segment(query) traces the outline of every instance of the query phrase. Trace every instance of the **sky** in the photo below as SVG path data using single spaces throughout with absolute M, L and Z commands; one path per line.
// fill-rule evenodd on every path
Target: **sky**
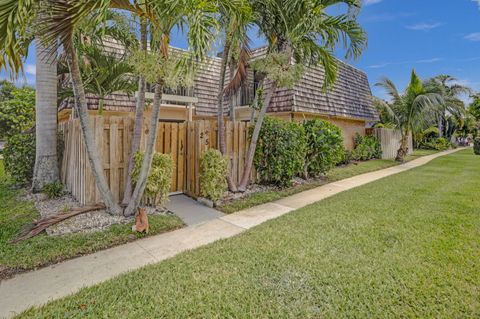
M 456 77 L 460 83 L 468 86 L 480 93 L 480 0 L 364 0 L 364 6 L 358 18 L 360 23 L 368 35 L 368 47 L 358 59 L 345 61 L 367 73 L 372 89 L 373 94 L 381 98 L 387 98 L 382 89 L 373 85 L 385 76 L 394 81 L 399 89 L 403 90 L 408 83 L 411 70 L 415 69 L 421 78 L 426 78 L 441 74 L 447 74 Z M 25 63 L 25 78 L 19 79 L 19 83 L 35 84 L 35 62 L 34 51 L 32 47 Z M 173 35 L 172 46 L 186 48 L 185 39 L 178 35 Z M 260 46 L 264 41 L 258 37 L 255 30 L 251 30 L 252 47 Z M 340 49 L 336 56 L 343 59 Z M 5 74 L 0 74 L 0 78 L 5 78 Z

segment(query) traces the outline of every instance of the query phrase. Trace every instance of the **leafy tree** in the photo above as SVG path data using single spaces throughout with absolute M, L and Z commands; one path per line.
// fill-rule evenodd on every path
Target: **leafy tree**
M 401 144 L 396 157 L 397 161 L 404 161 L 405 157 L 408 153 L 408 139 L 410 134 L 416 132 L 435 112 L 437 106 L 444 103 L 442 96 L 440 94 L 428 91 L 413 69 L 411 75 L 410 82 L 404 93 L 400 94 L 394 83 L 389 78 L 384 78 L 375 85 L 383 88 L 391 98 L 391 102 L 380 102 L 385 110 L 388 112 L 395 123 L 396 128 L 401 132 Z
M 241 179 L 238 189 L 244 191 L 249 181 L 257 142 L 264 118 L 273 96 L 278 87 L 292 87 L 301 77 L 303 66 L 320 64 L 323 68 L 325 73 L 324 89 L 328 88 L 336 81 L 336 60 L 332 54 L 338 45 L 343 44 L 347 49 L 347 57 L 358 57 L 366 45 L 367 41 L 365 33 L 350 12 L 338 15 L 331 15 L 329 9 L 340 4 L 345 4 L 349 7 L 361 7 L 361 0 L 322 0 L 318 1 L 304 0 L 299 1 L 281 0 L 250 0 L 254 14 L 254 23 L 258 26 L 260 34 L 268 41 L 267 55 L 262 61 L 257 62 L 257 70 L 264 73 L 264 79 L 260 90 L 264 91 L 262 105 L 255 122 L 255 126 L 250 143 L 245 162 L 244 174 Z
M 13 97 L 12 93 L 16 88 L 14 84 L 6 80 L 1 80 L 0 83 L 0 102 L 4 102 L 3 101 L 12 99 Z
M 22 88 L 15 88 L 7 94 L 9 98 L 0 102 L 0 139 L 3 139 L 13 135 L 18 134 L 34 126 L 35 124 L 35 90 L 32 88 L 27 86 Z

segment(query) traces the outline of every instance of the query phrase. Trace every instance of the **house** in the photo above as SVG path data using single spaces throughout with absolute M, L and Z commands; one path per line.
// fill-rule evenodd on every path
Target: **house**
M 321 67 L 309 67 L 299 83 L 292 89 L 278 88 L 268 111 L 268 115 L 290 120 L 300 121 L 304 119 L 320 118 L 331 122 L 341 128 L 344 138 L 346 148 L 350 149 L 354 148 L 353 139 L 356 133 L 364 135 L 367 124 L 379 118 L 372 104 L 372 95 L 367 77 L 365 73 L 339 60 L 337 81 L 331 90 L 325 92 L 322 88 L 324 73 Z M 172 121 L 177 122 L 211 118 L 216 117 L 217 105 L 217 96 L 221 59 L 216 57 L 209 57 L 206 61 L 202 62 L 195 76 L 193 87 L 189 88 L 165 89 L 163 97 L 160 115 L 161 121 Z M 249 107 L 253 102 L 257 85 L 257 79 L 253 70 L 248 70 L 247 80 L 234 96 L 223 104 L 227 113 L 231 104 L 234 108 L 236 120 L 246 121 L 250 119 L 252 109 Z M 135 108 L 135 96 L 129 96 L 123 93 L 116 93 L 105 98 L 104 105 L 104 116 L 133 116 Z M 63 103 L 59 110 L 59 120 L 64 121 L 71 117 L 72 109 L 72 103 Z M 98 98 L 92 95 L 87 95 L 88 108 L 93 115 L 98 108 Z M 117 44 L 109 41 L 106 51 L 121 53 L 122 48 Z M 266 53 L 266 48 L 260 48 L 252 51 L 252 59 L 260 57 Z M 150 91 L 147 95 L 147 99 L 152 99 L 153 95 Z

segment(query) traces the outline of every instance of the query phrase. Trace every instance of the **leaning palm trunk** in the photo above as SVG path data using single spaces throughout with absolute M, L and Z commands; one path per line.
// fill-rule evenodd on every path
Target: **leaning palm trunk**
M 73 47 L 73 43 L 69 43 L 69 45 L 65 45 L 65 52 L 67 61 L 70 71 L 75 100 L 75 106 L 80 122 L 81 129 L 90 165 L 101 197 L 109 213 L 115 215 L 122 215 L 122 210 L 112 195 L 105 177 L 104 171 L 100 155 L 96 146 L 90 122 L 83 83 L 81 76 L 77 55 Z
M 224 109 L 223 105 L 224 97 L 224 88 L 225 78 L 227 66 L 227 62 L 230 52 L 230 41 L 226 40 L 223 51 L 222 56 L 221 67 L 220 72 L 220 78 L 218 90 L 217 101 L 217 110 L 218 132 L 218 138 L 219 148 L 222 155 L 226 156 L 225 126 L 224 121 Z M 236 186 L 231 177 L 231 172 L 228 172 L 226 177 L 229 190 L 233 192 L 237 192 Z
M 396 160 L 402 162 L 404 162 L 406 155 L 407 157 L 408 151 L 408 143 L 409 133 L 408 131 L 403 134 L 402 135 L 400 143 L 400 147 L 397 152 Z
M 250 176 L 251 174 L 256 147 L 263 122 L 265 116 L 273 96 L 276 90 L 277 86 L 276 81 L 271 81 L 263 102 L 263 104 L 256 121 L 254 129 L 248 151 L 246 156 L 244 170 L 238 189 L 240 192 L 244 192 L 246 189 L 250 180 Z
M 156 134 L 158 125 L 162 95 L 163 87 L 163 80 L 159 78 L 155 86 L 155 90 L 152 110 L 149 129 L 149 133 L 146 144 L 145 152 L 141 168 L 132 197 L 124 213 L 125 216 L 131 216 L 135 214 L 136 210 L 139 205 L 145 189 L 154 153 L 154 146 L 156 143 L 157 134 Z
M 44 47 L 39 39 L 36 40 L 36 66 L 37 70 L 36 77 L 36 152 L 32 189 L 35 192 L 41 191 L 45 185 L 51 183 L 59 181 L 59 170 L 57 154 L 57 70 L 56 55 L 50 54 L 50 49 Z
M 139 77 L 138 92 L 135 114 L 135 120 L 133 138 L 132 137 L 131 153 L 129 157 L 129 161 L 124 194 L 122 204 L 122 206 L 127 206 L 131 198 L 132 192 L 132 176 L 131 176 L 134 166 L 134 155 L 140 148 L 141 139 L 144 115 L 145 102 L 146 82 L 144 76 L 140 75 Z M 141 36 L 141 46 L 143 51 L 147 52 L 147 36 L 146 23 L 144 19 L 142 19 L 140 28 Z

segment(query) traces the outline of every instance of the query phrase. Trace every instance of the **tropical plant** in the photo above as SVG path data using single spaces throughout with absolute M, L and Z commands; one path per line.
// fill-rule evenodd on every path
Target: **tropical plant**
M 289 122 L 267 116 L 260 132 L 254 160 L 255 167 L 261 183 L 270 184 L 274 184 L 280 186 L 289 186 L 293 178 L 303 173 L 307 146 L 305 132 L 302 124 L 295 122 Z
M 464 103 L 461 99 L 461 95 L 467 95 L 471 94 L 470 88 L 459 84 L 457 79 L 448 75 L 440 75 L 425 81 L 424 85 L 427 91 L 436 93 L 442 96 L 443 100 L 442 104 L 437 105 L 437 124 L 439 131 L 438 137 L 442 137 L 444 136 L 448 139 L 452 136 L 456 129 L 462 128 L 463 120 L 466 113 L 466 108 Z
M 11 90 L 5 100 L 0 100 L 0 140 L 16 134 L 19 134 L 27 129 L 32 128 L 35 124 L 35 90 L 32 88 L 27 86 L 22 88 L 15 88 Z
M 200 187 L 201 195 L 215 202 L 222 198 L 227 188 L 226 177 L 228 170 L 227 160 L 225 158 L 218 150 L 210 149 L 202 154 L 200 161 Z
M 364 161 L 377 158 L 377 159 L 381 158 L 382 154 L 381 144 L 378 139 L 374 136 L 363 136 L 357 133 L 355 134 L 354 140 L 355 148 L 352 152 L 352 158 L 357 161 Z
M 0 102 L 7 101 L 5 100 L 10 100 L 14 98 L 12 93 L 16 88 L 16 86 L 11 82 L 7 80 L 0 80 Z
M 166 202 L 168 197 L 168 193 L 170 190 L 174 165 L 172 158 L 169 154 L 155 153 L 153 157 L 152 163 L 145 189 L 144 196 L 149 203 L 154 206 L 163 206 Z M 144 156 L 143 153 L 137 152 L 134 156 L 135 161 L 134 168 L 132 171 L 132 180 L 137 183 L 139 176 Z
M 85 93 L 90 93 L 94 95 L 98 98 L 98 113 L 103 115 L 105 97 L 115 92 L 122 92 L 131 95 L 136 91 L 137 85 L 132 77 L 133 68 L 128 62 L 117 57 L 115 53 L 107 53 L 101 46 L 95 45 L 84 44 L 82 45 L 77 45 L 78 54 L 82 57 L 79 61 L 80 69 L 84 85 Z M 73 97 L 73 93 L 70 85 L 64 88 L 60 95 L 64 97 Z M 67 66 L 64 70 L 69 71 Z
M 345 154 L 345 151 L 343 145 L 343 139 L 341 131 L 337 126 L 326 121 L 318 119 L 305 121 L 303 124 L 306 136 L 306 142 L 307 144 L 305 162 L 304 174 L 306 178 L 313 176 L 317 176 L 325 173 L 337 164 L 342 161 Z
M 437 93 L 428 92 L 424 85 L 413 69 L 411 76 L 410 81 L 404 93 L 400 94 L 395 85 L 390 79 L 384 78 L 375 85 L 385 89 L 387 93 L 391 98 L 391 102 L 381 102 L 382 106 L 391 116 L 395 123 L 396 128 L 400 131 L 401 135 L 400 147 L 398 150 L 396 158 L 399 161 L 404 161 L 405 157 L 408 153 L 408 139 L 411 133 L 417 132 L 431 116 L 437 106 L 443 103 L 443 97 Z
M 260 89 L 264 92 L 262 106 L 255 121 L 255 126 L 247 153 L 244 170 L 238 189 L 244 191 L 249 181 L 258 139 L 265 115 L 277 87 L 292 87 L 300 79 L 303 66 L 321 64 L 325 72 L 324 88 L 330 87 L 336 81 L 336 60 L 333 55 L 333 51 L 340 44 L 344 44 L 347 48 L 347 57 L 358 57 L 366 45 L 366 35 L 353 16 L 347 13 L 334 16 L 329 14 L 331 8 L 340 4 L 345 4 L 349 7 L 361 7 L 361 0 L 322 0 L 318 1 L 304 0 L 299 1 L 281 0 L 262 1 L 264 0 L 252 0 L 251 3 L 254 14 L 254 22 L 257 26 L 261 35 L 268 41 L 267 54 L 263 61 L 257 62 L 257 70 L 264 71 L 264 79 Z
M 65 194 L 63 185 L 59 182 L 54 182 L 56 183 L 52 183 L 44 185 L 42 192 L 46 194 L 48 198 L 52 199 L 53 198 L 58 198 Z

